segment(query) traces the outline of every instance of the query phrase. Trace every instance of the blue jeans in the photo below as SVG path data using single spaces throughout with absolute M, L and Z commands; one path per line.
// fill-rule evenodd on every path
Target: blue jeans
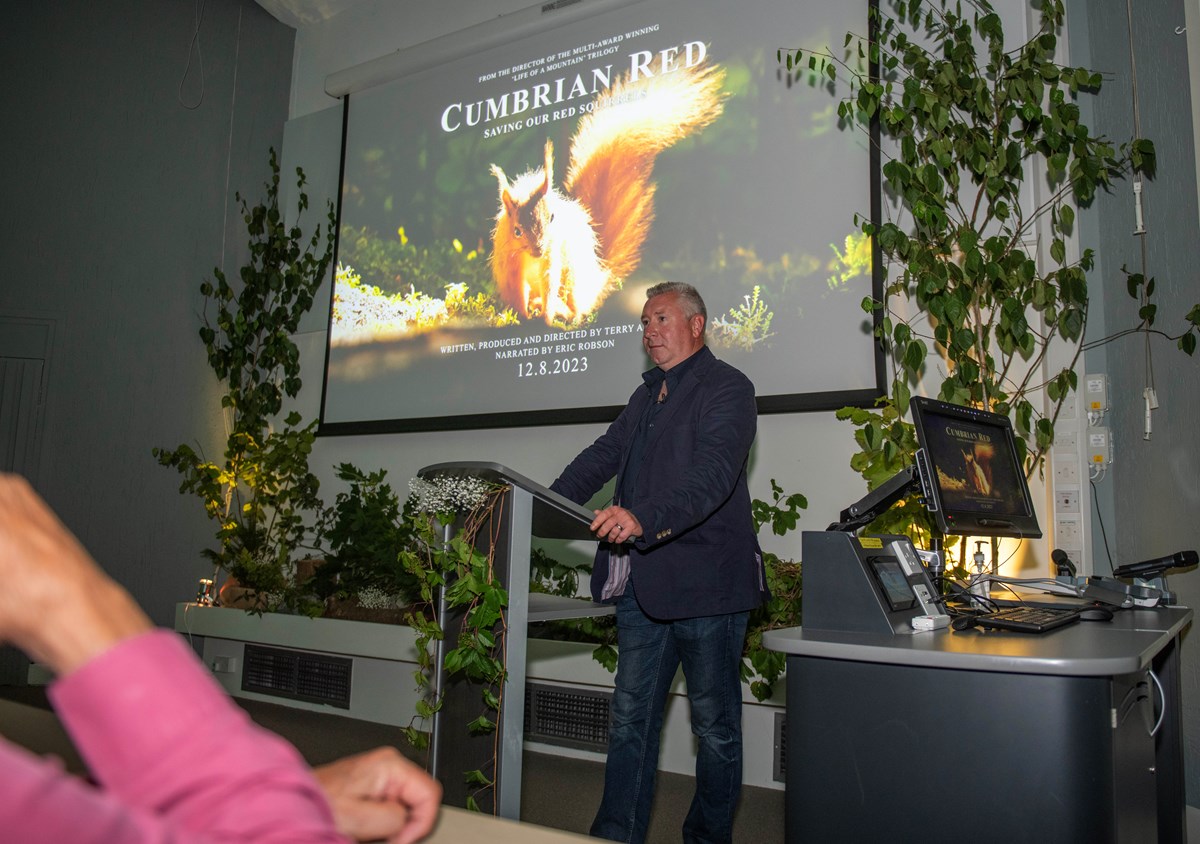
M 741 693 L 739 669 L 748 619 L 748 612 L 663 622 L 645 617 L 637 603 L 631 580 L 617 603 L 618 655 L 603 799 L 590 831 L 591 836 L 626 842 L 644 842 L 654 793 L 665 701 L 678 667 L 682 664 L 691 710 L 691 728 L 698 740 L 695 794 L 683 827 L 683 842 L 729 842 L 732 838 L 732 821 L 742 782 Z

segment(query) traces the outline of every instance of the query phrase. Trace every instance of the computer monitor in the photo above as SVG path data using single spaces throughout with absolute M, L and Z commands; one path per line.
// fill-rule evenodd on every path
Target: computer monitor
M 910 407 L 919 445 L 917 463 L 926 504 L 942 532 L 949 535 L 1039 538 L 1041 534 L 1010 421 L 1006 416 L 922 397 L 912 397 Z

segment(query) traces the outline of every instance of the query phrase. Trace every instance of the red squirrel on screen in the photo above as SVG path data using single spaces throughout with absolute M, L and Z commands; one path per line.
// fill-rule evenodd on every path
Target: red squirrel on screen
M 491 265 L 499 298 L 524 318 L 542 317 L 548 325 L 567 327 L 580 325 L 636 268 L 654 216 L 655 182 L 650 178 L 657 154 L 712 123 L 723 111 L 723 69 L 705 63 L 703 44 L 675 58 L 681 63 L 664 71 L 662 58 L 634 68 L 614 84 L 581 119 L 571 142 L 569 162 L 561 191 L 554 186 L 554 146 L 546 140 L 542 166 L 509 180 L 498 165 L 490 166 L 499 183 L 500 206 L 493 235 Z

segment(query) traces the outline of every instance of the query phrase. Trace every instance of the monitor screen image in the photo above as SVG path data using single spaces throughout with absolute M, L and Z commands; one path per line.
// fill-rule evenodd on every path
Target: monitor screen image
M 950 535 L 1001 536 L 1036 538 L 1041 536 L 1010 420 L 1006 416 L 920 397 L 913 397 L 910 406 L 919 443 L 918 466 L 926 501 L 940 529 Z

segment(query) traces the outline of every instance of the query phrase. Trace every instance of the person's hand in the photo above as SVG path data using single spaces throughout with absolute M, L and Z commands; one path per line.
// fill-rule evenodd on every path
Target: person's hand
M 390 844 L 411 844 L 425 837 L 434 827 L 443 789 L 425 770 L 408 760 L 393 747 L 381 747 L 374 750 L 348 757 L 314 769 L 314 774 L 328 797 L 339 831 L 359 841 L 385 840 Z
M 638 520 L 630 510 L 617 506 L 611 506 L 595 512 L 596 516 L 590 526 L 590 530 L 602 541 L 618 543 L 631 542 L 642 535 L 643 529 Z
M 152 628 L 149 620 L 127 592 L 107 576 L 26 481 L 17 475 L 0 474 L 0 601 L 0 640 L 13 644 L 38 661 L 48 664 L 57 674 L 65 674 L 122 640 Z

